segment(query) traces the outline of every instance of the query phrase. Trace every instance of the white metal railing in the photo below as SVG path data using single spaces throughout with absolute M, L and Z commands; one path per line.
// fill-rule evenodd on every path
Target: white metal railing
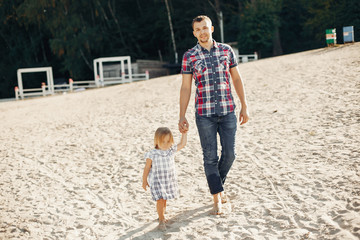
M 241 63 L 246 63 L 246 62 L 258 60 L 258 56 L 256 52 L 254 54 L 240 55 L 238 56 L 240 64 Z
M 146 73 L 134 74 L 133 72 L 132 76 L 132 80 L 134 81 L 147 80 L 149 79 L 149 71 L 144 72 Z
M 54 92 L 63 92 L 72 91 L 72 83 L 68 83 L 70 84 L 58 84 L 54 85 Z
M 79 88 L 93 88 L 98 87 L 95 80 L 84 80 L 82 81 L 74 81 L 72 82 L 73 86 L 74 89 Z
M 54 93 L 71 91 L 71 93 L 74 89 L 85 88 L 89 88 L 102 87 L 106 85 L 128 83 L 136 81 L 147 80 L 149 79 L 149 73 L 148 69 L 145 73 L 132 73 L 131 66 L 131 60 L 129 55 L 125 57 L 99 58 L 94 60 L 94 75 L 96 76 L 94 80 L 74 81 L 70 78 L 68 84 L 59 84 L 55 85 L 53 82 L 52 69 L 51 67 L 37 68 L 22 69 L 18 69 L 18 85 L 15 89 L 15 96 L 16 100 L 20 99 L 24 99 L 24 97 L 33 96 L 40 96 L 53 95 Z M 47 85 L 43 82 L 41 88 L 23 89 L 22 80 L 22 73 L 30 73 L 33 72 L 46 72 L 47 78 Z M 109 62 L 115 61 L 115 62 L 119 61 L 121 66 L 121 72 L 120 76 L 114 77 L 109 77 L 105 78 L 103 70 L 103 62 Z M 131 70 L 126 75 L 125 71 L 125 62 L 127 62 L 127 68 Z M 97 73 L 98 73 L 97 65 L 99 65 L 101 78 Z
M 54 93 L 54 87 L 53 80 L 52 67 L 40 67 L 36 68 L 22 68 L 17 70 L 17 74 L 18 86 L 16 91 L 19 99 L 19 96 L 22 100 L 25 96 L 39 96 L 43 95 L 43 96 Z M 24 89 L 23 86 L 23 80 L 22 75 L 25 74 L 34 73 L 36 72 L 44 72 L 46 75 L 47 86 L 46 87 L 44 82 L 43 84 L 42 82 L 41 89 L 34 89 L 36 88 L 30 89 Z
M 99 85 L 103 86 L 108 85 L 117 84 L 134 82 L 135 81 L 148 80 L 149 78 L 149 71 L 147 71 L 144 73 L 136 74 L 132 73 L 131 76 L 128 74 L 123 74 L 119 77 L 103 77 L 103 81 L 102 82 L 98 75 L 98 79 Z
M 41 88 L 39 88 L 23 89 L 21 93 L 18 87 L 15 87 L 15 97 L 17 101 L 20 97 L 22 97 L 21 98 L 33 96 L 33 97 L 40 96 L 52 95 L 54 93 L 50 90 L 50 86 L 46 85 L 45 84 L 43 82 Z

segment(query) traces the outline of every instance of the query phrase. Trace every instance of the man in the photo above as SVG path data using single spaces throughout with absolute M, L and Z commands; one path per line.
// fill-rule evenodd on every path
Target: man
M 191 94 L 192 78 L 197 86 L 195 99 L 196 117 L 196 123 L 198 130 L 203 153 L 204 168 L 210 192 L 213 196 L 214 205 L 213 214 L 222 214 L 221 205 L 226 202 L 226 198 L 223 186 L 229 171 L 235 158 L 235 136 L 237 125 L 237 119 L 235 115 L 235 103 L 231 92 L 230 81 L 230 75 L 232 79 L 234 87 L 241 103 L 241 107 L 239 119 L 241 125 L 246 123 L 249 118 L 244 88 L 237 65 L 238 65 L 236 57 L 232 49 L 229 45 L 218 43 L 212 39 L 212 34 L 214 30 L 210 17 L 205 16 L 198 16 L 192 21 L 193 35 L 197 38 L 198 42 L 196 46 L 186 52 L 183 57 L 182 68 L 182 83 L 180 93 L 180 109 L 179 132 L 187 132 L 189 124 L 185 116 Z M 219 134 L 222 149 L 220 160 L 217 154 L 217 134 Z

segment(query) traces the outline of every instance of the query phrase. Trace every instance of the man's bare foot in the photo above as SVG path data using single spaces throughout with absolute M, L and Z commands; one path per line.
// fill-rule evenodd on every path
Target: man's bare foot
M 222 204 L 220 194 L 218 193 L 219 194 L 214 194 L 213 197 L 214 204 L 213 208 L 211 212 L 212 215 L 219 215 L 223 214 L 222 209 Z
M 212 210 L 210 214 L 213 215 L 221 215 L 223 214 L 222 210 L 222 206 L 221 202 L 217 202 L 216 204 L 215 202 Z
M 221 192 L 220 195 L 222 205 L 223 204 L 227 202 L 227 198 L 224 192 Z

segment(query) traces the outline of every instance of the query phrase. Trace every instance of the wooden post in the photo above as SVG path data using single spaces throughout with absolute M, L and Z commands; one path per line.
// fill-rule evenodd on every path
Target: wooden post
M 15 88 L 15 97 L 17 101 L 19 98 L 19 90 L 17 86 Z
M 43 81 L 41 85 L 43 96 L 46 96 L 46 86 L 44 82 Z
M 69 78 L 69 89 L 71 93 L 73 90 L 73 79 L 71 78 Z

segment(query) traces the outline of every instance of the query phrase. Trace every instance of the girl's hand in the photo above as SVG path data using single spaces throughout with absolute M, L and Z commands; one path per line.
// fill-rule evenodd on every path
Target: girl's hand
M 145 191 L 148 189 L 146 188 L 150 186 L 149 185 L 147 181 L 148 180 L 143 180 L 143 182 L 142 186 Z

